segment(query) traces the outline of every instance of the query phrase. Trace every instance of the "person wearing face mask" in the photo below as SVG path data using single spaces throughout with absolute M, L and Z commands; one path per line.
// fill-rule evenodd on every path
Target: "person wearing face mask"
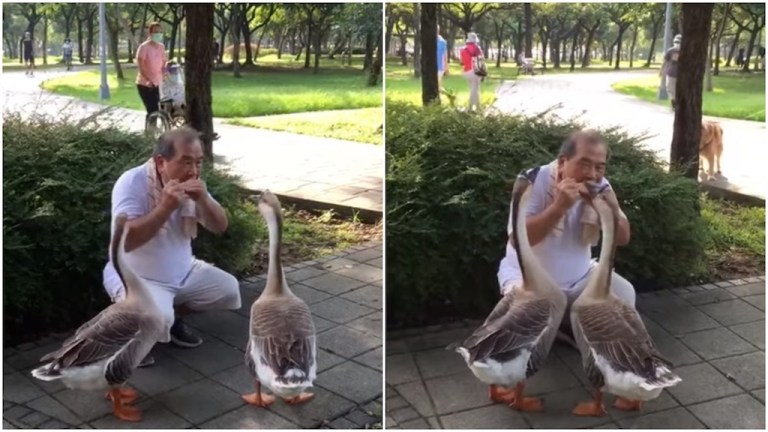
M 136 83 L 139 95 L 147 111 L 147 116 L 152 113 L 158 111 L 158 106 L 160 98 L 159 88 L 162 84 L 164 73 L 164 67 L 168 60 L 163 42 L 163 36 L 161 24 L 154 22 L 148 25 L 148 39 L 138 47 L 136 54 L 136 62 L 138 69 Z
M 69 38 L 65 38 L 62 47 L 62 54 L 64 62 L 68 70 L 72 69 L 73 46 Z
M 23 55 L 24 61 L 26 65 L 26 75 L 30 76 L 34 76 L 34 42 L 32 36 L 30 32 L 25 32 L 24 37 L 22 41 L 23 47 Z
M 608 156 L 608 146 L 596 131 L 586 130 L 573 133 L 564 141 L 557 159 L 541 167 L 532 188 L 530 203 L 527 209 L 523 209 L 530 243 L 543 268 L 550 274 L 566 294 L 570 305 L 585 288 L 591 273 L 596 267 L 596 260 L 591 259 L 591 248 L 598 242 L 600 230 L 599 217 L 594 209 L 581 198 L 595 187 L 620 216 L 616 229 L 616 240 L 619 246 L 629 244 L 630 226 L 605 175 Z M 511 214 L 507 229 L 510 236 L 506 246 L 506 255 L 500 263 L 497 275 L 502 295 L 522 285 L 522 276 L 516 252 L 512 244 Z M 613 292 L 634 307 L 635 301 L 635 290 L 630 282 L 614 273 L 611 280 Z M 575 347 L 570 331 L 568 320 L 564 320 L 558 338 Z
M 199 133 L 192 128 L 182 127 L 164 133 L 156 142 L 153 154 L 146 162 L 123 173 L 113 187 L 111 199 L 112 222 L 121 213 L 127 214 L 130 231 L 125 244 L 128 262 L 146 282 L 154 302 L 163 313 L 173 344 L 192 349 L 203 342 L 184 322 L 184 317 L 192 313 L 214 310 L 232 310 L 241 308 L 239 285 L 235 277 L 216 267 L 194 257 L 190 243 L 197 235 L 198 225 L 215 234 L 222 234 L 228 228 L 228 218 L 222 206 L 211 196 L 200 176 L 204 157 Z M 104 288 L 114 302 L 124 301 L 125 288 L 112 263 L 108 261 L 103 272 Z M 149 354 L 139 366 L 148 366 L 155 362 Z

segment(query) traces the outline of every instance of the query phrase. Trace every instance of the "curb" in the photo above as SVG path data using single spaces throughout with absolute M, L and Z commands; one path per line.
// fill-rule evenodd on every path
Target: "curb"
M 732 185 L 719 185 L 715 183 L 699 183 L 699 189 L 707 193 L 710 197 L 735 202 L 735 203 L 750 206 L 761 207 L 765 207 L 765 199 L 757 196 L 747 194 L 742 192 L 736 187 Z
M 296 197 L 273 192 L 278 198 L 282 204 L 293 205 L 297 210 L 314 211 L 325 211 L 332 210 L 341 217 L 348 219 L 357 218 L 362 222 L 368 224 L 375 224 L 382 221 L 383 213 L 380 211 L 355 207 L 342 204 L 337 204 Z M 262 190 L 254 189 L 250 189 L 242 185 L 237 185 L 244 195 L 258 194 L 262 193 Z

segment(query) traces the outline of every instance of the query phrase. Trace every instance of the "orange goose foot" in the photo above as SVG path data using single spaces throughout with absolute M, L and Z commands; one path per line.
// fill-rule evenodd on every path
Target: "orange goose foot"
M 138 393 L 134 389 L 128 388 L 117 388 L 106 393 L 105 399 L 115 402 L 113 392 L 119 393 L 119 400 L 122 405 L 126 405 L 131 403 L 135 401 L 138 397 Z
M 137 422 L 141 420 L 141 413 L 137 408 L 127 405 L 128 403 L 121 395 L 121 388 L 111 390 L 108 397 L 112 400 L 113 408 L 113 414 L 119 419 L 124 421 Z
M 523 393 L 525 385 L 524 383 L 518 383 L 513 394 L 513 398 L 509 406 L 515 410 L 529 412 L 539 412 L 544 410 L 543 404 L 540 398 L 523 396 Z
M 581 402 L 573 409 L 572 414 L 579 416 L 588 416 L 601 417 L 607 413 L 603 404 L 602 399 L 602 393 L 599 391 L 595 392 L 595 396 L 594 400 L 586 402 Z
M 261 392 L 261 384 L 257 381 L 255 384 L 256 391 L 253 393 L 240 396 L 246 403 L 264 408 L 268 407 L 275 401 L 275 397 L 271 395 Z
M 304 403 L 314 398 L 314 394 L 312 393 L 302 392 L 301 394 L 292 398 L 286 399 L 284 399 L 285 402 L 292 405 L 296 405 L 299 404 Z
M 513 391 L 501 388 L 497 385 L 490 385 L 489 390 L 489 398 L 492 402 L 497 403 L 502 403 L 507 404 L 511 403 L 514 399 L 514 395 Z
M 614 408 L 625 411 L 640 411 L 642 407 L 642 401 L 634 401 L 626 399 L 620 397 L 616 397 L 614 404 Z

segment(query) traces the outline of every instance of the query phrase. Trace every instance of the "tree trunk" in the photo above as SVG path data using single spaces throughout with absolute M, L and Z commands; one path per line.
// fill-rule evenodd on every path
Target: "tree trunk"
M 86 22 L 86 38 L 85 65 L 93 65 L 93 60 L 92 53 L 94 42 L 94 12 L 89 12 Z
M 751 33 L 746 53 L 745 57 L 745 61 L 741 71 L 747 72 L 751 71 L 750 70 L 750 61 L 753 51 L 755 47 L 755 42 L 759 33 L 761 29 L 759 22 L 756 22 L 753 28 L 750 33 Z
M 421 63 L 422 73 L 421 81 L 422 83 L 422 101 L 424 105 L 436 104 L 440 104 L 440 99 L 437 76 L 437 4 L 431 3 L 421 3 L 421 33 L 422 55 Z
M 81 64 L 85 62 L 84 52 L 83 35 L 82 27 L 83 21 L 79 19 L 78 20 L 77 24 L 78 44 L 78 51 L 79 59 Z
M 644 66 L 644 67 L 649 68 L 651 65 L 652 60 L 655 53 L 655 48 L 656 42 L 658 38 L 659 29 L 660 25 L 655 22 L 654 21 L 652 31 L 652 36 L 650 48 L 648 53 L 648 57 Z
M 201 133 L 201 139 L 203 146 L 205 160 L 213 165 L 213 121 L 211 87 L 212 83 L 212 51 L 214 27 L 214 3 L 186 3 L 184 6 L 186 13 L 185 84 L 185 92 L 189 125 Z
M 591 58 L 590 57 L 595 34 L 600 24 L 599 19 L 594 26 L 588 29 L 587 37 L 585 45 L 584 54 L 581 67 L 586 68 L 589 66 Z
M 323 23 L 321 20 L 317 25 L 315 30 L 314 45 L 314 69 L 313 73 L 318 75 L 319 71 L 319 64 L 321 53 L 321 49 L 322 29 Z
M 252 66 L 254 65 L 253 57 L 253 53 L 251 41 L 251 33 L 249 27 L 249 23 L 244 19 L 241 24 L 243 41 L 244 46 L 245 50 L 245 60 L 244 64 Z
M 524 3 L 524 10 L 525 32 L 525 58 L 532 58 L 533 33 L 532 14 L 532 3 Z
M 715 61 L 713 75 L 719 75 L 719 71 L 720 67 L 719 65 L 721 57 L 721 46 L 722 38 L 727 22 L 729 18 L 729 12 L 732 5 L 727 3 L 724 7 L 725 8 L 722 20 L 719 24 L 717 31 L 715 43 Z
M 313 26 L 311 18 L 308 19 L 307 28 L 306 39 L 305 50 L 306 50 L 304 66 L 305 69 L 309 69 L 311 60 L 311 43 L 313 35 Z
M 709 92 L 713 92 L 712 71 L 713 67 L 712 66 L 712 56 L 714 49 L 713 45 L 714 43 L 714 39 L 710 38 L 707 54 L 705 75 L 706 79 L 705 84 L 705 91 Z
M 119 59 L 119 29 L 111 29 L 109 25 L 107 30 L 110 56 L 115 68 L 116 74 L 118 80 L 124 80 L 125 78 Z
M 372 66 L 371 64 L 368 82 L 368 86 L 374 87 L 379 85 L 379 78 L 381 74 L 383 66 L 383 48 L 384 50 L 381 34 L 379 34 L 377 40 L 377 47 L 374 60 Z
M 636 44 L 637 40 L 638 32 L 638 27 L 635 23 L 631 45 L 629 52 L 629 65 L 630 69 L 633 68 L 633 62 Z
M 695 180 L 698 176 L 699 166 L 699 142 L 701 134 L 702 114 L 702 89 L 709 37 L 713 4 L 689 3 L 682 3 L 682 43 L 680 51 L 679 63 L 687 66 L 679 69 L 676 90 L 676 98 L 677 108 L 675 114 L 674 126 L 670 157 L 671 168 L 680 171 L 687 177 Z
M 178 22 L 174 22 L 171 26 L 171 34 L 169 42 L 169 53 L 168 58 L 173 60 L 174 56 L 176 47 L 176 41 L 178 30 L 178 26 L 179 26 Z
M 616 43 L 616 50 L 614 70 L 620 70 L 621 54 L 621 50 L 623 35 L 627 27 L 619 26 L 619 32 Z
M 400 45 L 400 50 L 401 64 L 406 67 L 408 62 L 407 57 L 407 34 L 405 30 L 399 33 Z
M 414 77 L 418 78 L 421 77 L 421 36 L 420 27 L 418 23 L 420 22 L 420 12 L 419 3 L 413 3 L 414 9 L 414 20 L 415 24 L 414 44 L 413 63 Z
M 232 20 L 230 26 L 230 35 L 233 46 L 232 56 L 233 72 L 233 76 L 236 78 L 241 78 L 239 55 L 240 53 L 240 46 L 241 24 L 242 15 L 241 4 L 233 3 L 231 6 L 231 10 L 230 19 Z
M 570 57 L 570 70 L 572 73 L 575 69 L 575 62 L 576 57 L 575 53 L 577 45 L 577 40 L 579 33 L 578 31 L 574 30 L 574 33 L 572 39 Z
M 43 38 L 42 42 L 43 60 L 43 64 L 46 65 L 48 64 L 47 55 L 48 23 L 48 18 L 47 13 L 43 18 Z
M 369 32 L 366 36 L 365 54 L 364 59 L 363 66 L 363 70 L 368 70 L 371 66 L 374 56 L 374 50 L 376 47 L 372 32 Z
M 728 57 L 726 63 L 723 67 L 729 67 L 731 66 L 731 62 L 733 58 L 736 51 L 736 49 L 740 40 L 740 37 L 743 30 L 744 29 L 740 28 L 737 31 L 730 48 L 729 50 Z

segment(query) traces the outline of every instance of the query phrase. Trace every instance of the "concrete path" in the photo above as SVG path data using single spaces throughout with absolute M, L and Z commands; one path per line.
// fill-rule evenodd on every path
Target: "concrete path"
M 600 418 L 571 416 L 570 412 L 578 402 L 589 399 L 591 390 L 582 368 L 580 353 L 569 346 L 556 343 L 544 366 L 527 384 L 527 394 L 543 397 L 544 413 L 521 413 L 501 404 L 492 404 L 488 398 L 488 388 L 475 378 L 457 353 L 446 351 L 445 347 L 468 336 L 479 323 L 428 329 L 413 329 L 399 336 L 388 333 L 386 366 L 386 428 L 507 429 L 533 428 L 560 429 L 587 428 L 606 429 L 629 428 L 654 429 L 765 429 L 765 276 L 755 278 L 641 294 L 636 302 L 649 331 L 660 350 L 675 366 L 683 381 L 653 401 L 646 403 L 641 412 L 621 412 L 612 407 L 613 396 L 606 396 L 605 404 L 609 414 Z
M 256 190 L 267 188 L 278 194 L 332 205 L 379 212 L 383 210 L 383 194 L 384 150 L 381 146 L 224 124 L 223 119 L 214 119 L 214 128 L 221 138 L 213 144 L 217 160 L 230 167 L 234 173 L 242 175 L 245 187 Z M 35 77 L 28 77 L 22 72 L 3 72 L 4 109 L 24 114 L 41 113 L 59 118 L 64 117 L 79 119 L 99 111 L 104 106 L 46 92 L 39 87 L 41 82 L 68 73 L 58 69 L 35 72 Z M 143 131 L 145 112 L 118 108 L 113 110 L 112 117 L 120 126 L 133 131 Z
M 555 109 L 553 113 L 564 118 L 582 116 L 582 120 L 594 127 L 619 126 L 633 134 L 652 134 L 644 143 L 665 161 L 669 160 L 674 120 L 674 114 L 670 108 L 653 104 L 614 91 L 610 86 L 615 82 L 649 75 L 658 76 L 653 72 L 623 72 L 556 74 L 532 77 L 502 84 L 498 90 L 496 107 L 505 112 L 520 112 L 535 114 L 543 112 L 557 104 L 562 104 L 561 108 Z M 704 116 L 704 118 L 720 121 L 724 131 L 724 152 L 722 160 L 722 171 L 726 179 L 713 182 L 714 186 L 765 199 L 765 186 L 768 181 L 768 176 L 763 166 L 768 153 L 766 149 L 766 131 L 764 123 Z
M 106 429 L 130 427 L 162 429 L 175 428 L 256 429 L 281 428 L 369 428 L 382 427 L 382 244 L 376 243 L 353 248 L 339 255 L 295 265 L 285 270 L 294 293 L 310 304 L 318 335 L 318 374 L 314 389 L 315 399 L 302 406 L 290 406 L 279 400 L 266 410 L 247 405 L 239 398 L 241 394 L 253 391 L 253 383 L 244 364 L 244 348 L 248 333 L 250 306 L 264 288 L 264 276 L 241 281 L 243 307 L 236 311 L 213 312 L 197 315 L 189 322 L 205 340 L 201 346 L 193 349 L 182 349 L 166 344 L 158 344 L 153 351 L 156 361 L 154 366 L 137 370 L 128 383 L 141 393 L 137 405 L 143 410 L 144 420 L 137 424 L 123 423 L 116 419 L 102 393 L 66 390 L 60 383 L 46 383 L 32 378 L 29 372 L 44 354 L 58 348 L 65 334 L 4 350 L 3 375 L 3 428 L 95 428 Z

